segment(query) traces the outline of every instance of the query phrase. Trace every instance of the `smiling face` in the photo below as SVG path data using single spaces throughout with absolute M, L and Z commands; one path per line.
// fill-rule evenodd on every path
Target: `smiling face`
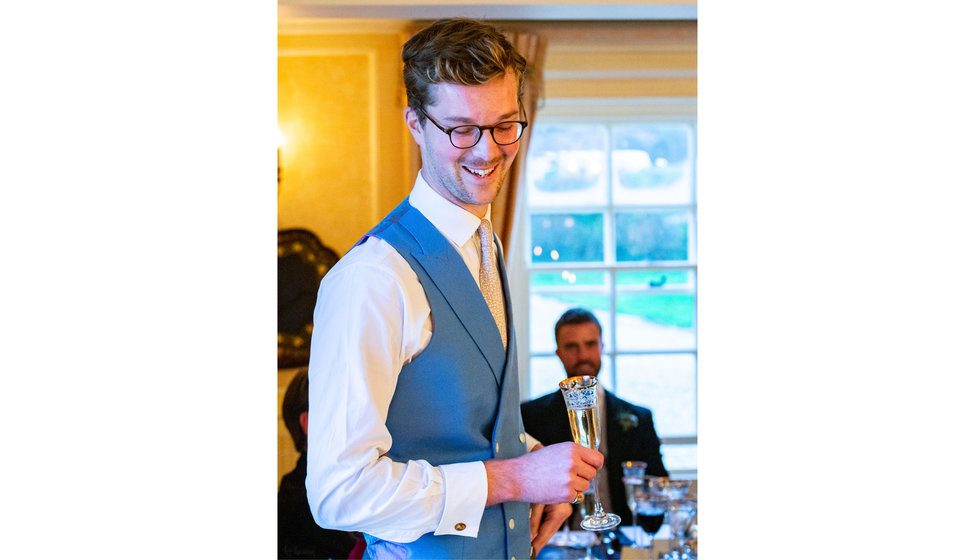
M 568 324 L 561 327 L 557 335 L 557 348 L 556 353 L 565 368 L 567 377 L 584 376 L 582 375 L 596 376 L 601 368 L 601 356 L 603 348 L 599 327 L 594 323 L 589 322 L 576 324 Z
M 500 147 L 492 138 L 489 130 L 484 130 L 479 142 L 471 148 L 460 149 L 453 146 L 448 135 L 430 122 L 423 122 L 413 109 L 405 108 L 405 119 L 414 139 L 420 148 L 422 160 L 422 176 L 434 190 L 449 201 L 481 218 L 485 215 L 487 207 L 497 195 L 520 147 L 520 141 Z M 431 86 L 435 103 L 423 109 L 436 122 L 446 129 L 462 125 L 493 125 L 502 121 L 519 120 L 518 82 L 513 70 L 482 85 L 468 86 L 446 83 L 439 83 Z

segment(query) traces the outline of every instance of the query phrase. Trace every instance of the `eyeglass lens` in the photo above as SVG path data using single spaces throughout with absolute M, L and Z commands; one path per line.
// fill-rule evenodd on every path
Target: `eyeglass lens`
M 523 128 L 519 122 L 504 122 L 498 124 L 490 130 L 493 140 L 500 145 L 506 145 L 514 143 L 520 138 Z M 483 130 L 475 126 L 463 126 L 452 129 L 450 136 L 453 145 L 459 148 L 468 148 L 477 144 L 482 136 Z

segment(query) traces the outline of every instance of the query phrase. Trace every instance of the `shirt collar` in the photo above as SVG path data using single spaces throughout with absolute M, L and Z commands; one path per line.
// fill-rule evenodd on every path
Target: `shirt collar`
M 457 246 L 462 246 L 469 241 L 480 225 L 481 219 L 444 198 L 426 183 L 420 171 L 409 197 L 409 203 L 423 214 L 443 235 Z M 491 210 L 489 204 L 484 219 L 490 220 Z

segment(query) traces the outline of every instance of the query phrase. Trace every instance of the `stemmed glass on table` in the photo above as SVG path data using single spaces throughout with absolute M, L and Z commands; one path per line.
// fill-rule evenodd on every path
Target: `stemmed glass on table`
M 573 438 L 576 443 L 598 450 L 600 429 L 596 411 L 596 393 L 598 382 L 594 376 L 577 376 L 562 381 L 559 385 L 565 402 Z M 622 522 L 618 515 L 605 512 L 599 498 L 597 476 L 592 479 L 590 491 L 594 497 L 594 511 L 585 517 L 581 523 L 582 528 L 591 531 L 602 531 L 614 528 Z
M 672 543 L 671 551 L 663 557 L 669 559 L 688 558 L 696 558 L 696 554 L 691 552 L 686 545 L 686 532 L 697 511 L 697 504 L 696 497 L 689 496 L 691 480 L 684 480 L 670 479 L 666 477 L 658 477 L 646 476 L 645 481 L 645 487 L 638 495 L 646 495 L 650 497 L 650 503 L 658 504 L 655 508 L 662 512 L 671 530 Z M 638 502 L 638 515 L 643 525 L 643 514 Z M 653 544 L 651 540 L 651 557 Z
M 665 520 L 666 508 L 668 500 L 658 488 L 650 483 L 651 477 L 644 476 L 639 486 L 633 490 L 633 498 L 635 505 L 636 518 L 640 528 L 648 535 L 649 560 L 656 560 L 654 554 L 654 536 L 660 529 Z
M 696 512 L 696 502 L 687 498 L 677 500 L 670 500 L 667 505 L 667 517 L 673 541 L 672 549 L 667 559 L 689 559 L 696 558 L 696 554 L 687 544 L 687 530 Z
M 628 507 L 630 508 L 632 516 L 632 525 L 635 529 L 637 525 L 636 510 L 636 492 L 643 484 L 647 464 L 642 461 L 625 461 L 621 463 L 623 474 L 623 479 Z

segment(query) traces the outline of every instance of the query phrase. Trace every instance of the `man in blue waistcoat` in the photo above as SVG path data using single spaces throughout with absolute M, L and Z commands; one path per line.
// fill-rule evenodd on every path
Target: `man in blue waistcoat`
M 496 28 L 470 19 L 454 18 L 435 22 L 409 39 L 402 50 L 407 101 L 404 118 L 422 156 L 422 167 L 410 195 L 360 241 L 324 277 L 318 293 L 311 346 L 307 494 L 315 520 L 324 528 L 362 532 L 367 542 L 366 558 L 528 558 L 543 546 L 571 512 L 569 502 L 586 489 L 603 462 L 601 453 L 569 442 L 543 446 L 524 432 L 519 400 L 516 342 L 508 287 L 499 242 L 490 229 L 490 207 L 515 159 L 525 127 L 521 102 L 526 61 Z

